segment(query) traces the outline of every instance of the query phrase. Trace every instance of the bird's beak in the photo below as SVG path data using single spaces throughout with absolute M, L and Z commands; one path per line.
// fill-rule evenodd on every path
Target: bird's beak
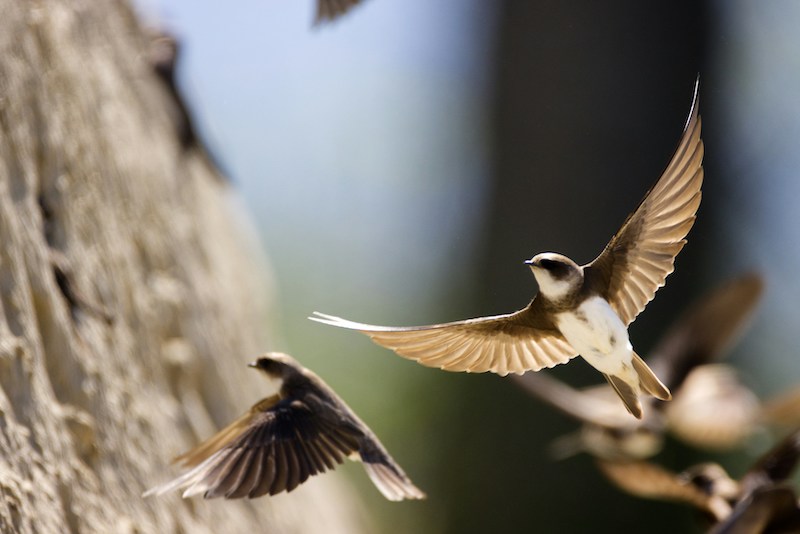
M 256 361 L 252 361 L 254 362 L 247 363 L 248 367 L 255 368 L 259 367 L 258 366 L 258 362 Z
M 529 259 L 524 261 L 525 264 L 530 266 L 537 267 L 538 267 L 538 263 L 533 260 L 533 259 Z

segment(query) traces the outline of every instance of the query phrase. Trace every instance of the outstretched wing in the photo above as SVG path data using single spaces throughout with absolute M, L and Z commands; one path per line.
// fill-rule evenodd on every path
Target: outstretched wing
M 177 458 L 192 469 L 169 483 L 149 490 L 145 495 L 158 494 L 185 487 L 184 498 L 202 493 L 205 498 L 225 497 L 229 499 L 247 497 L 252 498 L 267 494 L 273 495 L 283 491 L 290 491 L 313 475 L 332 469 L 359 448 L 359 441 L 364 435 L 359 427 L 345 419 L 329 417 L 330 409 L 322 405 L 322 400 L 310 393 L 302 399 L 286 399 L 275 402 L 275 396 L 256 405 L 245 415 L 196 448 Z
M 404 357 L 428 366 L 450 371 L 481 372 L 493 372 L 504 376 L 510 373 L 520 374 L 530 370 L 534 371 L 564 363 L 578 354 L 556 328 L 544 318 L 543 314 L 536 312 L 536 299 L 526 308 L 515 313 L 427 326 L 409 327 L 392 327 L 364 324 L 316 312 L 309 319 L 330 325 L 359 331 L 369 336 L 376 343 L 392 350 Z
M 656 291 L 665 284 L 665 279 L 674 269 L 674 259 L 686 243 L 685 238 L 692 226 L 701 199 L 703 143 L 700 137 L 701 122 L 698 110 L 698 80 L 695 90 L 691 112 L 678 148 L 663 174 L 646 195 L 638 207 L 628 218 L 600 255 L 593 261 L 585 266 L 585 275 L 599 282 L 609 303 L 625 324 L 630 324 L 654 296 Z

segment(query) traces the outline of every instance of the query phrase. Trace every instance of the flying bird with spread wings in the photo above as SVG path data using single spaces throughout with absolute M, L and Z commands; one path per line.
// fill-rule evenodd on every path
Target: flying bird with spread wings
M 563 255 L 551 252 L 537 254 L 527 262 L 539 286 L 539 292 L 524 309 L 510 314 L 418 327 L 393 327 L 364 324 L 316 312 L 309 319 L 335 326 L 361 331 L 377 343 L 421 364 L 449 371 L 491 372 L 503 375 L 534 371 L 564 363 L 579 355 L 604 375 L 632 415 L 642 418 L 641 393 L 647 393 L 661 400 L 670 400 L 670 392 L 633 349 L 626 329 L 651 300 L 673 270 L 675 258 L 686 243 L 685 238 L 694 223 L 701 198 L 703 146 L 698 101 L 699 80 L 695 87 L 691 110 L 678 147 L 665 171 L 598 257 L 586 265 L 580 265 Z
M 256 403 L 250 410 L 206 441 L 174 459 L 188 469 L 185 473 L 171 481 L 147 491 L 143 496 L 159 495 L 182 488 L 184 498 L 200 494 L 207 498 L 223 497 L 227 499 L 251 498 L 291 491 L 311 476 L 333 469 L 347 457 L 361 462 L 375 486 L 388 500 L 423 499 L 426 495 L 416 487 L 367 426 L 322 379 L 288 355 L 280 353 L 267 353 L 248 365 L 282 382 L 279 392 Z
M 715 524 L 710 533 L 737 533 L 800 532 L 800 511 L 795 490 L 786 484 L 795 470 L 800 458 L 800 430 L 795 430 L 757 460 L 739 480 L 732 478 L 723 467 L 714 463 L 698 464 L 680 473 L 676 473 L 653 463 L 642 461 L 625 462 L 597 460 L 598 467 L 612 483 L 621 489 L 637 497 L 688 504 L 707 514 Z
M 730 280 L 704 295 L 675 321 L 650 352 L 649 365 L 674 394 L 673 402 L 666 404 L 651 401 L 642 420 L 634 420 L 626 414 L 607 385 L 578 390 L 542 373 L 529 373 L 513 377 L 515 382 L 531 394 L 581 422 L 581 429 L 554 442 L 553 453 L 560 458 L 578 452 L 587 452 L 597 457 L 609 459 L 640 459 L 652 456 L 660 452 L 667 430 L 686 442 L 704 448 L 722 448 L 739 444 L 752 433 L 759 410 L 758 400 L 753 393 L 738 382 L 731 369 L 712 363 L 721 359 L 746 328 L 763 293 L 764 281 L 757 273 L 747 273 Z

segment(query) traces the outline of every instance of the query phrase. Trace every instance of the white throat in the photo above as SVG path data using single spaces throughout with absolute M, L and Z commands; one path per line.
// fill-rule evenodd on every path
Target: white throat
M 533 272 L 538 284 L 540 292 L 546 297 L 551 300 L 559 300 L 567 296 L 575 287 L 575 280 L 557 280 L 551 277 L 548 273 L 544 272 L 537 273 Z

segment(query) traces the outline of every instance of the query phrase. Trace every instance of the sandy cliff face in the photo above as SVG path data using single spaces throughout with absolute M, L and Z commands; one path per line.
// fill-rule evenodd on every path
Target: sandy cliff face
M 148 63 L 149 41 L 126 4 L 118 2 L 0 0 L 0 209 L 0 529 L 4 532 L 356 532 L 362 529 L 357 508 L 337 476 L 319 477 L 290 494 L 248 502 L 181 500 L 178 495 L 142 500 L 141 491 L 177 473 L 167 465 L 169 458 L 201 440 L 263 396 L 265 384 L 244 364 L 270 347 L 267 270 L 230 188 L 197 148 L 180 143 L 174 99 Z

